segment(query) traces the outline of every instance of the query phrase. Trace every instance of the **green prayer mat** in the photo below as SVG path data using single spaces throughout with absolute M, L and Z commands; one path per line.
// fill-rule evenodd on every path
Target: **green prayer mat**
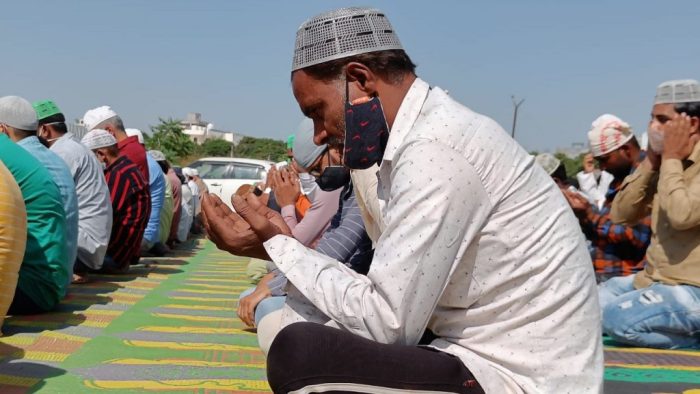
M 42 315 L 8 317 L 3 328 L 5 336 L 0 338 L 0 393 L 7 394 L 39 392 L 44 393 L 225 393 L 257 393 L 270 391 L 266 379 L 265 358 L 258 348 L 255 334 L 245 330 L 236 313 L 238 294 L 251 286 L 245 274 L 248 260 L 219 251 L 209 242 L 199 240 L 199 244 L 175 251 L 168 258 L 145 258 L 126 275 L 92 275 L 90 283 L 71 286 L 68 295 L 57 312 Z
M 218 250 L 209 241 L 198 241 L 163 258 L 145 258 L 126 275 L 93 275 L 91 283 L 72 286 L 57 312 L 42 315 L 8 317 L 3 329 L 5 336 L 0 338 L 0 394 L 44 393 L 252 393 L 269 392 L 266 376 L 264 355 L 258 349 L 255 334 L 246 330 L 236 315 L 238 294 L 252 286 L 245 270 L 249 259 L 236 257 Z M 622 347 L 605 340 L 605 392 L 615 394 L 670 393 L 700 394 L 700 351 L 675 351 Z

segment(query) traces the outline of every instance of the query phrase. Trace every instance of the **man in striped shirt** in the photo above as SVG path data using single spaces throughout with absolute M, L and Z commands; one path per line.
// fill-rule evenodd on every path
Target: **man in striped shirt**
M 106 164 L 105 175 L 111 198 L 114 217 L 110 239 L 102 271 L 112 273 L 124 273 L 128 271 L 130 264 L 136 263 L 140 256 L 140 249 L 145 229 L 150 213 L 150 194 L 148 184 L 137 166 L 125 156 L 119 156 L 119 151 L 116 139 L 105 130 L 94 129 L 83 137 L 82 143 L 94 152 L 99 160 Z

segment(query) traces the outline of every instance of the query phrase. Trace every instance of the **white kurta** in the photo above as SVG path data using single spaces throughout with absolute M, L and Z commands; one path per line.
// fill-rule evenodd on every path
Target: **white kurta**
M 383 343 L 416 345 L 427 326 L 439 337 L 431 345 L 459 357 L 489 393 L 596 393 L 602 390 L 603 358 L 599 310 L 592 264 L 577 221 L 558 188 L 536 162 L 491 119 L 475 113 L 451 99 L 443 90 L 431 88 L 419 78 L 411 87 L 398 111 L 379 172 L 378 196 L 381 201 L 385 228 L 377 243 L 373 262 L 367 277 L 357 274 L 342 264 L 305 247 L 291 237 L 277 236 L 264 243 L 269 255 L 291 284 L 284 312 L 284 325 L 297 321 L 322 322 Z
M 93 153 L 78 141 L 72 133 L 66 133 L 51 146 L 50 150 L 62 158 L 69 168 L 75 183 L 78 207 L 78 219 L 77 258 L 84 264 L 93 269 L 101 269 L 110 239 L 113 217 L 111 200 L 103 169 Z

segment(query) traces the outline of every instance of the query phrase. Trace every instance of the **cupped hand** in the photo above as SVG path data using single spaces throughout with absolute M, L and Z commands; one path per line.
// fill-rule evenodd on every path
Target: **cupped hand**
M 239 256 L 244 256 L 265 259 L 269 259 L 260 239 L 250 225 L 241 216 L 234 212 L 225 204 L 221 200 L 218 196 L 205 192 L 202 196 L 202 219 L 208 237 L 218 248 Z
M 242 197 L 234 195 L 231 201 L 236 211 L 263 243 L 278 234 L 291 236 L 291 231 L 280 214 L 273 210 L 262 204 L 260 200 L 254 196 L 249 195 Z

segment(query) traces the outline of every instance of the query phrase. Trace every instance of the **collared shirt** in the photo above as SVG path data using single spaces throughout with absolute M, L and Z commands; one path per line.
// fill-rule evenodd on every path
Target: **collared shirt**
M 148 185 L 144 179 L 140 170 L 125 156 L 121 156 L 105 170 L 106 181 L 109 188 L 114 218 L 107 255 L 113 259 L 124 271 L 128 270 L 129 265 L 139 259 L 142 239 L 150 213 L 150 196 Z
M 27 212 L 27 241 L 17 286 L 39 306 L 48 311 L 54 308 L 65 295 L 71 276 L 72 261 L 68 260 L 66 244 L 66 217 L 60 192 L 50 173 L 34 156 L 13 142 L 5 134 L 0 134 L 0 158 L 11 172 L 21 189 Z
M 36 136 L 32 136 L 19 140 L 17 144 L 33 155 L 50 173 L 53 181 L 59 188 L 62 198 L 66 219 L 66 243 L 68 263 L 70 263 L 71 270 L 77 257 L 78 225 L 79 216 L 77 195 L 75 183 L 71 173 L 65 162 L 56 154 L 52 152 L 42 144 Z M 70 281 L 72 277 L 67 279 Z
M 145 180 L 150 180 L 149 171 L 149 165 L 146 158 L 146 152 L 144 146 L 139 143 L 137 136 L 131 136 L 117 143 L 120 155 L 121 156 L 125 156 L 129 158 L 131 162 L 135 164 L 140 170 Z
M 290 281 L 283 317 L 284 324 L 306 320 L 338 326 L 355 334 L 383 343 L 416 345 L 427 327 L 438 337 L 430 345 L 460 358 L 488 393 L 599 393 L 602 388 L 603 358 L 599 309 L 592 265 L 578 223 L 557 186 L 529 155 L 492 120 L 475 113 L 451 99 L 445 92 L 417 79 L 405 96 L 393 124 L 379 173 L 378 197 L 387 205 L 382 211 L 386 227 L 377 244 L 369 274 L 363 276 L 327 256 L 308 249 L 290 237 L 278 235 L 264 243 L 269 256 Z
M 634 284 L 636 288 L 644 288 L 656 282 L 674 285 L 681 284 L 700 286 L 700 197 L 700 144 L 696 144 L 688 160 L 663 160 L 659 171 L 653 171 L 644 165 L 624 181 L 621 192 L 615 198 L 612 209 L 612 220 L 621 223 L 635 223 L 651 211 L 652 223 L 652 237 L 646 256 L 647 263 L 644 270 L 636 274 Z
M 375 246 L 384 228 L 384 224 L 382 218 L 380 201 L 377 196 L 378 174 L 379 167 L 376 164 L 369 168 L 364 170 L 352 170 L 351 173 L 352 182 L 355 187 L 355 195 L 357 204 L 360 209 L 366 231 Z
M 151 208 L 150 215 L 143 239 L 149 244 L 153 244 L 159 241 L 160 229 L 161 212 L 165 203 L 166 186 L 165 177 L 160 167 L 154 159 L 147 152 L 146 159 L 148 164 L 150 177 L 149 182 Z
M 644 266 L 644 259 L 651 237 L 651 215 L 647 216 L 634 225 L 615 224 L 610 217 L 610 211 L 612 203 L 622 184 L 622 180 L 614 180 L 611 184 L 601 209 L 595 207 L 580 221 L 583 232 L 592 244 L 591 255 L 596 272 L 596 276 L 599 281 L 604 281 L 612 277 L 630 275 L 642 270 Z M 641 154 L 635 166 L 636 169 L 646 155 Z
M 173 200 L 173 217 L 169 234 L 169 240 L 173 240 L 177 239 L 177 233 L 182 210 L 182 184 L 180 180 L 174 170 L 171 167 L 166 175 L 170 182 L 172 190 Z
M 78 141 L 72 133 L 66 133 L 51 146 L 50 150 L 62 158 L 69 168 L 74 181 L 77 195 L 78 213 L 78 222 L 77 257 L 82 263 L 93 269 L 99 269 L 102 265 L 109 241 L 112 224 L 112 211 L 109 192 L 105 179 L 103 169 L 93 153 Z

